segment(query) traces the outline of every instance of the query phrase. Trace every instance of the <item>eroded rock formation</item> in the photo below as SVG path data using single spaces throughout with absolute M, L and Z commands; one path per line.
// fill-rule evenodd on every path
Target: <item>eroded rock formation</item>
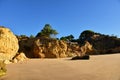
M 76 43 L 67 43 L 66 41 L 53 39 L 42 37 L 43 38 L 38 37 L 40 38 L 31 38 L 33 39 L 29 38 L 30 39 L 25 38 L 21 40 L 20 39 L 19 45 L 20 43 L 20 47 L 19 52 L 24 52 L 27 57 L 30 58 L 59 58 L 72 57 L 77 55 L 81 56 L 86 54 L 88 52 L 92 50 L 92 45 L 88 42 L 84 43 L 86 44 L 81 47 Z
M 87 41 L 85 41 L 85 43 L 82 47 L 81 45 L 80 52 L 81 56 L 85 56 L 84 55 L 91 52 L 92 51 L 93 51 L 92 45 Z
M 36 56 L 36 54 L 39 53 L 37 56 L 39 57 L 52 58 L 57 58 L 66 57 L 67 45 L 64 41 L 60 41 L 55 39 L 37 39 L 35 42 L 33 49 L 33 50 Z
M 26 60 L 28 60 L 28 59 L 23 52 L 17 54 L 13 57 L 12 62 L 15 63 L 22 62 Z
M 20 46 L 20 48 L 19 52 L 23 51 L 26 55 L 27 57 L 32 58 L 60 58 L 65 57 L 68 55 L 66 54 L 67 48 L 67 43 L 64 41 L 54 39 L 44 38 L 34 38 L 32 39 L 22 40 L 19 42 Z
M 14 34 L 12 34 L 14 33 L 10 31 L 10 29 L 4 27 L 0 27 L 0 60 L 11 60 L 16 54 L 19 48 L 18 41 L 18 40 Z

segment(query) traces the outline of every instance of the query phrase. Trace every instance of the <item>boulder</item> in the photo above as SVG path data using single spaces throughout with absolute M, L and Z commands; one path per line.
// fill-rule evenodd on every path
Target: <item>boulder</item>
M 90 58 L 90 56 L 89 55 L 86 55 L 82 56 L 76 56 L 71 59 L 72 60 L 89 60 Z
M 12 60 L 12 59 L 16 54 L 19 48 L 18 41 L 18 40 L 15 35 L 14 35 L 12 31 L 10 31 L 10 29 L 4 27 L 0 27 L 0 60 Z
M 15 63 L 22 62 L 26 60 L 28 60 L 28 59 L 22 51 L 21 53 L 19 53 L 13 58 L 12 62 Z

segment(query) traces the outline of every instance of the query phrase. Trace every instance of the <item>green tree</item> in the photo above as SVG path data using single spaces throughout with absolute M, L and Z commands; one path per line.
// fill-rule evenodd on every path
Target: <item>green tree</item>
M 35 38 L 35 36 L 31 34 L 30 37 L 31 38 Z
M 59 40 L 65 40 L 65 41 L 69 40 L 70 41 L 74 39 L 74 37 L 71 33 L 71 35 L 59 38 L 61 39 Z
M 17 37 L 23 37 L 21 38 L 29 37 L 23 34 Z
M 72 34 L 66 37 L 69 41 L 70 41 L 74 39 L 74 36 Z
M 65 37 L 61 37 L 60 40 L 68 41 L 67 40 L 67 38 Z
M 96 33 L 90 30 L 86 30 L 82 32 L 79 37 L 79 43 L 81 44 L 85 42 L 83 41 L 87 41 L 86 40 L 90 42 L 91 42 L 91 37 Z
M 54 34 L 54 36 L 58 34 L 58 32 L 56 30 L 52 29 L 51 25 L 49 24 L 45 24 L 44 28 L 40 31 L 42 32 L 40 32 L 35 36 L 38 37 L 43 37 L 43 36 L 51 38 L 51 36 L 52 38 Z

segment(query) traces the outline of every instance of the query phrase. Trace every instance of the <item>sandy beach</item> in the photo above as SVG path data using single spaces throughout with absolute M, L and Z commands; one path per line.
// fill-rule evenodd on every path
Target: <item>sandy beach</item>
M 120 80 L 120 54 L 110 54 L 108 55 L 94 55 L 90 56 L 90 60 L 70 60 L 70 58 L 51 59 L 31 59 L 27 61 L 21 62 L 23 63 L 12 64 L 8 64 L 7 67 L 7 75 L 0 78 L 0 80 Z

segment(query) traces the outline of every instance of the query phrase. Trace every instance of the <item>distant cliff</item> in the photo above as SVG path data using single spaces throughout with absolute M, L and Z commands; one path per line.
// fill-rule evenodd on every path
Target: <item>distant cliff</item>
M 94 31 L 87 30 L 85 31 L 83 31 L 80 36 L 78 41 L 80 45 L 83 43 L 85 42 L 83 41 L 87 41 L 91 44 L 92 44 L 94 51 L 89 54 L 104 54 L 115 53 L 119 53 L 120 51 L 120 38 L 118 38 L 115 36 L 111 36 L 98 33 L 92 32 Z

